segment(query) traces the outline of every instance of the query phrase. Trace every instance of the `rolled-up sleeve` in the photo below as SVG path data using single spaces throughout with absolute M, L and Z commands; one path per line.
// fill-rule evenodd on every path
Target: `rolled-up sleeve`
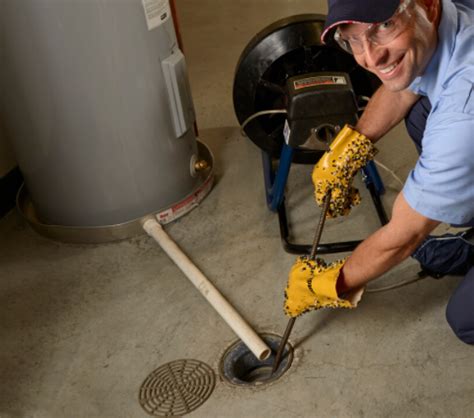
M 403 190 L 404 196 L 410 206 L 419 213 L 431 219 L 452 224 L 464 224 L 470 222 L 474 217 L 474 115 L 464 108 L 468 112 L 448 112 L 437 109 L 430 114 L 423 139 L 423 150 L 415 167 L 410 173 Z M 449 107 L 449 103 L 444 103 L 443 110 Z M 471 99 L 468 94 L 466 106 Z

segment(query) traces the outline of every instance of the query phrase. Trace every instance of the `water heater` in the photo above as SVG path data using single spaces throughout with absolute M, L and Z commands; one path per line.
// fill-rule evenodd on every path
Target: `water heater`
M 107 240 L 106 229 L 130 224 L 146 215 L 154 213 L 169 214 L 173 208 L 193 205 L 209 182 L 209 168 L 204 176 L 195 163 L 204 158 L 210 163 L 210 154 L 205 146 L 197 141 L 194 129 L 195 118 L 185 59 L 178 45 L 168 0 L 105 0 L 95 1 L 73 0 L 0 0 L 1 53 L 0 80 L 1 102 L 0 113 L 25 181 L 25 188 L 19 202 L 20 209 L 40 232 L 60 230 L 64 239 L 64 230 L 81 231 L 82 240 L 97 240 L 84 237 L 95 230 L 102 231 L 102 240 Z M 124 238 L 116 230 L 108 238 Z

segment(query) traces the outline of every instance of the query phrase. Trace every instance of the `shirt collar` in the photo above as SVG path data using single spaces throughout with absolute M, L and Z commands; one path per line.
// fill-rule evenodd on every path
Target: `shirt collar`
M 409 88 L 419 94 L 424 95 L 429 97 L 432 104 L 437 95 L 437 91 L 443 83 L 445 73 L 449 65 L 449 57 L 452 56 L 455 45 L 455 38 L 457 30 L 457 9 L 451 0 L 442 0 L 442 13 L 440 23 L 438 29 L 438 44 L 435 51 L 428 64 L 423 74 L 415 79 L 412 83 Z

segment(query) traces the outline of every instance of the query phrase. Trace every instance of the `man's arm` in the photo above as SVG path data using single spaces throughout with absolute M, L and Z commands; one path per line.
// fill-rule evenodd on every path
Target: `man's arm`
M 359 132 L 363 134 L 373 142 L 375 142 L 388 132 L 402 120 L 420 97 L 409 90 L 403 90 L 399 92 L 390 92 L 383 84 L 372 96 L 355 128 Z
M 341 292 L 362 286 L 386 272 L 410 256 L 426 237 L 440 222 L 425 217 L 411 208 L 401 192 L 395 202 L 391 219 L 389 223 L 380 229 L 360 244 L 349 258 L 343 267 L 336 288 Z

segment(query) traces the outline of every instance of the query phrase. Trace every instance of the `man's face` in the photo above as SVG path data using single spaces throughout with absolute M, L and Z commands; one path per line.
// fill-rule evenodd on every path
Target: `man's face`
M 385 86 L 392 91 L 399 91 L 407 88 L 412 81 L 424 71 L 435 49 L 437 42 L 437 35 L 436 14 L 416 3 L 409 8 L 410 18 L 408 25 L 395 39 L 384 45 L 376 45 L 370 42 L 364 35 L 368 28 L 369 24 L 349 24 L 341 26 L 340 30 L 345 39 L 361 38 L 364 45 L 364 51 L 360 53 L 354 53 L 354 57 L 359 65 L 378 76 Z

